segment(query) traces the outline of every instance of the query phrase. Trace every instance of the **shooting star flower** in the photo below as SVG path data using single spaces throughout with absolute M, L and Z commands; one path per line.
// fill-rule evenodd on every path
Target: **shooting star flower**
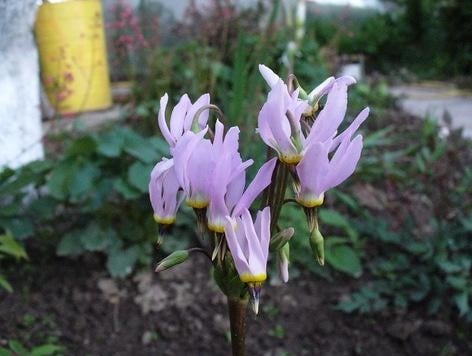
M 268 207 L 258 212 L 254 223 L 248 209 L 244 209 L 240 217 L 233 218 L 229 216 L 226 217 L 225 234 L 227 243 L 234 261 L 235 267 L 240 277 L 241 281 L 248 284 L 254 311 L 257 315 L 258 309 L 261 286 L 267 277 L 266 271 L 268 255 L 270 235 L 270 208 Z
M 360 158 L 363 144 L 362 135 L 357 135 L 351 142 L 351 135 L 346 134 L 343 138 L 330 160 L 328 156 L 334 143 L 334 140 L 327 140 L 325 143 L 317 142 L 310 146 L 300 163 L 296 166 L 296 170 L 299 182 L 296 199 L 298 203 L 307 208 L 312 208 L 321 205 L 324 200 L 324 195 L 326 191 L 340 184 L 351 175 L 352 175 Z
M 158 125 L 164 138 L 173 149 L 177 142 L 186 132 L 191 130 L 197 132 L 204 129 L 207 123 L 209 115 L 208 110 L 204 110 L 200 112 L 196 122 L 195 120 L 195 116 L 201 109 L 210 104 L 210 98 L 209 94 L 204 94 L 201 96 L 192 104 L 187 94 L 184 94 L 180 99 L 177 105 L 173 108 L 170 119 L 169 126 L 166 121 L 165 114 L 168 101 L 168 96 L 166 93 L 160 100 L 160 106 L 158 116 Z
M 183 197 L 179 190 L 180 187 L 176 175 L 174 168 L 174 163 L 172 159 L 163 159 L 155 165 L 151 173 L 149 185 L 149 193 L 150 199 L 154 212 L 154 218 L 157 223 L 165 225 L 169 225 L 175 222 L 175 218 L 178 208 L 182 201 Z

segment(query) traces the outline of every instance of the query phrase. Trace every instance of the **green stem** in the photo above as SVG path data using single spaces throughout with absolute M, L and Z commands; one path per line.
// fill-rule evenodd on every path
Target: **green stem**
M 232 356 L 245 356 L 245 341 L 246 329 L 247 303 L 248 303 L 247 299 L 240 299 L 231 297 L 227 297 L 229 317 L 230 317 L 231 340 L 232 348 Z

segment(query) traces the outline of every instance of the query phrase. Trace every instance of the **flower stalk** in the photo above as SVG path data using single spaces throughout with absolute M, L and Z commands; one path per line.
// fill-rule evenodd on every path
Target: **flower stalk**
M 277 227 L 277 223 L 279 219 L 281 210 L 285 199 L 285 195 L 288 181 L 289 173 L 289 166 L 279 160 L 277 163 L 277 166 L 275 180 L 273 184 L 272 192 L 269 196 L 269 205 L 271 208 L 271 214 L 272 218 L 271 223 L 271 233 L 274 234 Z
M 230 320 L 231 341 L 232 347 L 232 356 L 245 356 L 245 341 L 246 329 L 247 309 L 248 299 L 240 299 L 232 297 L 228 297 L 227 299 L 229 316 Z

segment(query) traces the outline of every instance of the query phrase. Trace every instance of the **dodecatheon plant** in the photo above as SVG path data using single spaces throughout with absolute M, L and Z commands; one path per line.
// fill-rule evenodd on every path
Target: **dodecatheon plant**
M 314 121 L 312 112 L 308 121 L 307 112 L 311 110 L 307 102 L 298 98 L 300 88 L 295 90 L 290 94 L 286 84 L 267 67 L 261 66 L 261 72 L 268 78 L 268 82 L 272 88 L 268 95 L 267 101 L 263 106 L 258 117 L 258 131 L 263 141 L 277 152 L 279 159 L 283 162 L 290 165 L 297 164 L 302 158 L 307 148 L 314 142 L 323 142 L 334 136 L 346 113 L 347 101 L 347 89 L 352 82 L 349 76 L 326 82 L 316 89 L 309 95 L 315 95 L 319 100 L 319 95 L 329 92 L 326 104 Z
M 163 159 L 155 165 L 150 175 L 149 190 L 150 201 L 154 211 L 154 219 L 158 224 L 169 225 L 174 223 L 177 210 L 183 199 L 183 195 L 179 190 L 180 186 L 178 182 L 174 168 L 174 164 L 173 159 Z
M 255 177 L 245 190 L 246 179 L 245 170 L 248 165 L 243 163 L 239 163 L 237 158 L 235 168 L 231 169 L 231 164 L 235 165 L 229 160 L 221 160 L 213 177 L 214 182 L 207 215 L 208 219 L 208 228 L 215 232 L 224 232 L 226 220 L 226 216 L 237 216 L 250 207 L 253 202 L 262 191 L 271 183 L 271 179 L 276 162 L 276 158 L 273 158 L 261 166 Z
M 347 87 L 357 82 L 352 76 L 343 76 L 336 79 L 336 78 L 332 76 L 328 78 L 308 93 L 304 90 L 298 82 L 295 76 L 293 76 L 289 79 L 294 81 L 299 91 L 299 95 L 302 100 L 307 100 L 308 104 L 303 116 L 311 118 L 314 116 L 319 109 L 319 101 L 324 95 L 328 94 L 335 82 L 336 83 Z M 258 69 L 268 85 L 273 88 L 281 78 L 268 67 L 264 65 L 260 64 Z
M 259 70 L 271 88 L 267 98 L 258 115 L 258 133 L 263 142 L 277 152 L 277 158 L 268 153 L 266 160 L 250 183 L 246 183 L 246 169 L 253 164 L 253 159 L 243 160 L 239 150 L 239 127 L 231 127 L 225 132 L 224 126 L 218 119 L 210 129 L 208 125 L 208 112 L 211 108 L 224 117 L 220 109 L 209 103 L 209 95 L 203 95 L 193 105 L 185 94 L 174 108 L 168 125 L 164 116 L 168 100 L 167 94 L 162 97 L 158 123 L 162 134 L 170 146 L 171 159 L 163 159 L 154 167 L 149 184 L 149 192 L 155 220 L 160 224 L 172 224 L 175 220 L 176 212 L 183 199 L 194 210 L 201 239 L 200 246 L 173 252 L 158 264 L 156 271 L 161 272 L 188 260 L 194 252 L 204 253 L 213 267 L 213 277 L 220 290 L 227 296 L 230 320 L 233 355 L 244 356 L 244 340 L 247 303 L 251 300 L 253 309 L 257 314 L 262 283 L 267 279 L 267 266 L 269 250 L 275 257 L 280 278 L 284 283 L 289 281 L 290 244 L 295 232 L 293 228 L 285 226 L 280 221 L 281 212 L 286 202 L 294 202 L 305 211 L 309 229 L 309 244 L 318 263 L 324 266 L 324 239 L 318 226 L 317 213 L 327 191 L 343 182 L 353 173 L 360 158 L 363 144 L 362 136 L 355 133 L 369 115 L 369 108 L 364 109 L 342 133 L 338 132 L 347 111 L 348 87 L 355 82 L 352 77 L 330 78 L 307 94 L 299 85 L 294 75 L 289 75 L 288 83 L 284 83 L 274 72 L 261 64 Z M 254 221 L 250 213 L 251 205 L 264 190 L 262 202 L 263 210 L 258 212 Z M 291 180 L 294 188 L 289 197 L 286 190 Z M 325 106 L 321 107 L 319 99 L 327 95 Z
M 287 86 L 279 79 L 270 92 L 266 102 L 263 106 L 258 116 L 258 132 L 265 143 L 276 151 L 280 160 L 285 163 L 290 164 L 295 164 L 299 162 L 302 156 L 305 145 L 305 138 L 302 132 L 300 120 L 303 113 L 307 107 L 307 103 L 298 99 L 298 91 L 294 91 L 291 96 L 288 92 Z
M 173 108 L 169 123 L 170 129 L 166 121 L 165 114 L 168 101 L 168 96 L 167 93 L 160 98 L 160 106 L 158 116 L 158 125 L 164 138 L 168 143 L 172 149 L 180 138 L 184 135 L 184 133 L 191 130 L 197 132 L 204 129 L 207 125 L 209 114 L 208 110 L 204 109 L 210 105 L 210 98 L 209 94 L 204 94 L 201 96 L 192 104 L 187 94 L 184 94 L 180 99 L 177 105 Z
M 316 207 L 322 204 L 324 199 L 324 193 L 328 190 L 338 185 L 348 178 L 353 173 L 360 158 L 363 143 L 361 135 L 357 135 L 351 142 L 350 136 L 345 136 L 331 159 L 328 157 L 333 140 L 329 140 L 323 143 L 317 142 L 310 146 L 300 163 L 296 166 L 296 170 L 299 181 L 299 186 L 296 193 L 296 199 L 298 203 L 304 207 L 311 208 Z
M 270 234 L 270 210 L 268 207 L 258 212 L 254 223 L 248 209 L 244 209 L 239 217 L 233 218 L 229 216 L 226 217 L 225 232 L 226 240 L 232 256 L 235 267 L 239 275 L 241 281 L 248 284 L 251 298 L 253 304 L 254 312 L 258 314 L 259 299 L 261 286 L 267 277 L 266 271 L 269 248 Z
M 296 200 L 303 206 L 309 208 L 315 207 L 321 205 L 324 199 L 324 193 L 328 190 L 338 185 L 348 178 L 354 171 L 360 158 L 363 144 L 362 136 L 358 135 L 351 141 L 352 137 L 359 127 L 367 118 L 369 114 L 369 108 L 365 108 L 355 119 L 348 128 L 339 135 L 333 139 L 328 138 L 324 141 L 323 132 L 315 137 L 321 142 L 316 141 L 309 147 L 300 163 L 296 167 L 297 182 L 296 187 Z M 336 110 L 329 107 L 333 102 L 329 101 L 324 110 L 328 110 L 331 114 L 332 121 L 340 122 L 339 117 L 343 117 L 346 109 L 340 105 Z M 324 129 L 329 131 L 329 134 L 325 131 L 324 135 L 329 135 L 333 128 L 325 125 Z M 329 154 L 335 150 L 331 159 L 328 158 Z M 318 126 L 321 132 L 323 127 Z M 345 101 L 340 104 L 347 105 Z M 325 119 L 323 117 L 316 120 Z
M 347 95 L 347 86 L 342 83 L 335 82 L 332 87 L 327 97 L 326 103 L 323 109 L 319 113 L 314 122 L 310 130 L 307 140 L 310 144 L 317 142 L 324 142 L 329 139 L 334 137 L 337 133 L 339 127 L 343 120 L 344 120 L 347 109 L 347 104 L 348 100 Z M 369 109 L 366 108 L 357 116 L 348 130 L 352 133 L 359 128 L 360 124 L 366 119 L 369 113 Z M 337 138 L 335 143 L 339 143 L 342 138 Z
M 187 131 L 177 143 L 173 151 L 174 162 L 177 181 L 184 191 L 186 203 L 193 208 L 199 209 L 207 207 L 209 202 L 210 188 L 209 182 L 213 173 L 215 160 L 213 154 L 211 141 L 203 138 L 207 130 L 204 130 L 198 133 Z

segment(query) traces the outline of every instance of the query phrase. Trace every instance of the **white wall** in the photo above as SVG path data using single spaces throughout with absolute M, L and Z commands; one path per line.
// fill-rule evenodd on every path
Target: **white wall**
M 41 125 L 39 91 L 39 72 L 37 52 L 33 38 L 32 29 L 36 7 L 36 0 L 0 0 L 0 167 L 7 165 L 14 168 L 36 159 L 42 158 L 44 154 L 41 139 Z

